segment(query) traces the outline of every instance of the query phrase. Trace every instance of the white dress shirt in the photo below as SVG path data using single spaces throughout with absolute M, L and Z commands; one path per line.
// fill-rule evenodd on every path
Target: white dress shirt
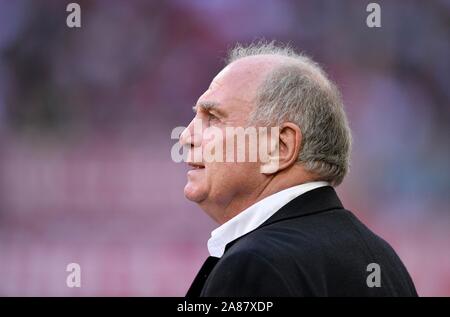
M 271 195 L 254 204 L 211 232 L 211 237 L 208 241 L 208 249 L 211 256 L 220 258 L 223 254 L 227 244 L 257 228 L 278 211 L 282 207 L 295 198 L 307 192 L 320 187 L 329 186 L 329 183 L 322 181 L 315 182 L 311 182 L 291 187 Z

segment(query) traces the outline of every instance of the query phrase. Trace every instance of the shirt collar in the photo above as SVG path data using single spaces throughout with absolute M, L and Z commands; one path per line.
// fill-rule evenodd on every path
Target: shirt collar
M 207 244 L 210 255 L 214 257 L 221 257 L 225 250 L 227 244 L 257 228 L 278 211 L 282 207 L 295 198 L 307 192 L 320 187 L 329 186 L 329 183 L 322 181 L 318 181 L 316 182 L 311 182 L 291 187 L 271 195 L 252 205 L 228 221 L 212 231 L 211 236 Z

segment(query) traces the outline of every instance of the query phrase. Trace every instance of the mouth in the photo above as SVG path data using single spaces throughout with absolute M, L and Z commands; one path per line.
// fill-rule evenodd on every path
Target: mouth
M 190 168 L 190 170 L 200 170 L 205 168 L 205 166 L 201 164 L 189 162 L 187 163 Z

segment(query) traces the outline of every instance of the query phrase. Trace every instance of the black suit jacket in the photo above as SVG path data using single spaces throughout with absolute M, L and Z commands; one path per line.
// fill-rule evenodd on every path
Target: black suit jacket
M 209 296 L 388 296 L 417 296 L 414 285 L 404 265 L 389 244 L 373 233 L 349 211 L 344 209 L 333 188 L 328 186 L 310 191 L 289 202 L 258 228 L 228 244 L 222 258 L 209 257 L 197 275 L 188 292 L 186 297 Z M 373 270 L 367 271 L 369 263 L 379 264 L 381 287 L 368 287 L 367 280 L 373 281 Z

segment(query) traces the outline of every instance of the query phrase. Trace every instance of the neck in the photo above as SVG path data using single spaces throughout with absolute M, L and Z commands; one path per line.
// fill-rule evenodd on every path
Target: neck
M 310 182 L 315 180 L 315 177 L 301 170 L 294 173 L 290 170 L 288 171 L 280 172 L 276 174 L 268 175 L 267 179 L 249 195 L 247 194 L 242 197 L 235 197 L 229 201 L 228 205 L 218 208 L 217 213 L 213 213 L 218 217 L 213 217 L 216 222 L 223 224 L 251 206 L 259 201 L 280 191 L 298 185 Z

